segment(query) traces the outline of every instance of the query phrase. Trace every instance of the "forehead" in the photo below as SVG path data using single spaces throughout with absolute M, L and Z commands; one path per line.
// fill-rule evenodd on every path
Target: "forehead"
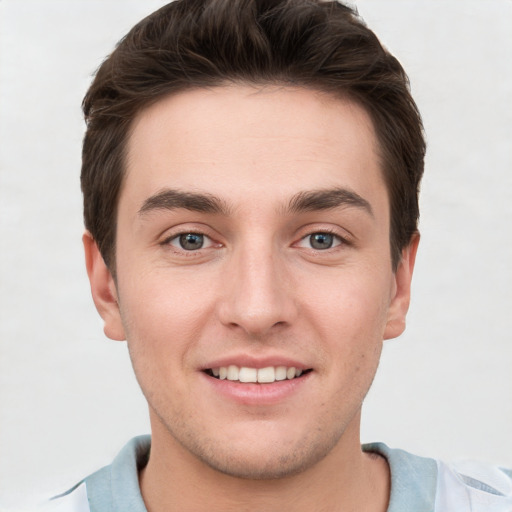
M 140 113 L 134 121 L 127 146 L 127 174 L 120 200 L 135 200 L 134 193 L 141 200 L 161 189 L 170 187 L 194 191 L 206 191 L 221 197 L 245 188 L 246 199 L 263 194 L 285 202 L 287 197 L 300 191 L 332 187 L 351 188 L 364 195 L 387 195 L 381 174 L 377 142 L 372 123 L 365 110 L 353 102 L 308 89 L 283 87 L 257 87 L 235 85 L 204 89 L 190 90 L 164 98 Z

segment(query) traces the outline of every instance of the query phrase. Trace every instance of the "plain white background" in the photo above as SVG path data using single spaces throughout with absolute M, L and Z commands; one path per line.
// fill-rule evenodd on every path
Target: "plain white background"
M 79 105 L 94 71 L 119 38 L 142 17 L 165 2 L 154 0 L 33 0 L 0 0 L 0 506 L 8 509 L 62 491 L 109 461 L 131 436 L 149 431 L 146 407 L 131 371 L 125 344 L 106 340 L 89 295 L 81 248 L 80 144 L 84 129 Z M 387 342 L 379 372 L 364 407 L 362 441 L 378 440 L 420 454 L 451 459 L 466 457 L 512 466 L 512 336 L 512 203 L 512 2 L 508 0 L 470 1 L 448 0 L 358 0 L 355 5 L 386 46 L 399 58 L 410 75 L 413 93 L 424 117 L 429 146 L 422 196 L 421 240 L 407 333 L 398 340 Z

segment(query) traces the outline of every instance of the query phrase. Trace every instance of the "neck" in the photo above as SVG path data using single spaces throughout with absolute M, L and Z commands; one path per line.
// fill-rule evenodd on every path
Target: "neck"
M 159 422 L 152 421 L 152 447 L 148 465 L 141 472 L 139 476 L 141 490 L 148 512 L 170 512 L 185 510 L 193 510 L 197 512 L 210 511 L 213 507 L 227 512 L 244 510 L 274 512 L 291 509 L 298 512 L 315 510 L 373 512 L 385 512 L 389 501 L 390 477 L 388 464 L 381 456 L 362 452 L 359 441 L 359 415 L 345 431 L 339 441 L 327 456 L 312 466 L 297 474 L 273 480 L 254 480 L 227 475 L 208 466 L 179 444 Z

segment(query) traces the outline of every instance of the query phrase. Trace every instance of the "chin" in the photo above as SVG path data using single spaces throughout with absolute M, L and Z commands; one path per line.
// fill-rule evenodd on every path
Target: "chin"
M 252 480 L 272 480 L 286 478 L 303 472 L 313 466 L 326 456 L 330 450 L 326 449 L 321 452 L 315 451 L 311 453 L 304 452 L 300 453 L 265 454 L 263 458 L 260 453 L 256 456 L 252 456 L 248 454 L 206 454 L 200 454 L 199 458 L 212 469 L 231 477 Z
M 317 429 L 312 429 L 307 434 L 298 437 L 294 440 L 288 435 L 272 439 L 261 434 L 257 439 L 249 437 L 234 439 L 211 440 L 207 441 L 203 439 L 192 443 L 181 442 L 182 446 L 205 465 L 218 472 L 236 478 L 252 480 L 272 480 L 284 478 L 299 474 L 314 466 L 322 460 L 331 452 L 338 442 L 342 433 L 319 438 L 310 434 Z

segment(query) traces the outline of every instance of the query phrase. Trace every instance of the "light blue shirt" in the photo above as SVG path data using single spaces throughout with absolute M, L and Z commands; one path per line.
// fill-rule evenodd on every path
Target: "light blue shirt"
M 387 459 L 391 472 L 391 491 L 388 512 L 512 512 L 512 472 L 475 463 L 464 463 L 456 465 L 450 465 L 434 459 L 416 456 L 399 449 L 392 449 L 381 443 L 363 445 L 363 451 L 379 453 Z M 140 491 L 137 472 L 147 463 L 150 447 L 150 436 L 141 436 L 133 439 L 123 448 L 110 466 L 106 466 L 85 479 L 66 493 L 55 498 L 46 510 L 54 512 L 147 512 Z

